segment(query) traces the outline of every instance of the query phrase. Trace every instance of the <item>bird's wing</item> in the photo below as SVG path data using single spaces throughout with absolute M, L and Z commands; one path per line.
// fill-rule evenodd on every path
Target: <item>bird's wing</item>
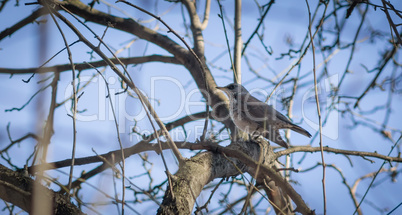
M 285 123 L 285 124 L 292 123 L 288 118 L 279 112 L 275 110 L 272 106 L 260 101 L 254 97 L 250 95 L 247 99 L 246 107 L 245 108 L 248 113 L 251 117 L 255 118 L 256 121 L 260 120 L 279 120 Z
M 290 119 L 279 112 L 275 110 L 276 112 L 276 114 L 277 118 L 287 123 L 294 124 L 289 120 Z M 270 107 L 272 108 L 271 105 Z

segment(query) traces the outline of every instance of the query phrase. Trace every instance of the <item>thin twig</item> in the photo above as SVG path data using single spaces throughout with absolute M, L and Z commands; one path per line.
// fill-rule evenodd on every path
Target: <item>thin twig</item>
M 196 207 L 196 212 L 195 210 L 194 214 L 197 214 L 197 212 L 203 210 L 201 209 L 205 209 L 208 213 L 209 212 L 208 209 L 208 207 L 207 207 L 211 200 L 213 195 L 214 195 L 215 192 L 219 187 L 225 179 L 223 177 L 217 185 L 216 184 L 213 190 L 212 189 L 211 194 L 208 199 L 204 205 L 200 207 Z
M 113 104 L 112 99 L 110 95 L 110 91 L 109 84 L 103 75 L 98 69 L 94 67 L 90 64 L 87 64 L 97 71 L 97 73 L 101 76 L 105 83 L 107 89 L 109 101 L 110 103 L 112 114 L 113 116 L 116 129 L 117 136 L 120 148 L 121 154 L 122 160 L 121 158 L 122 164 L 122 178 L 123 176 L 122 183 L 122 214 L 124 215 L 125 189 L 125 158 L 124 149 L 123 145 L 121 141 L 119 127 Z
M 237 75 L 236 68 L 235 68 L 231 53 L 231 50 L 228 38 L 225 24 L 224 19 L 222 6 L 220 0 L 216 1 L 218 2 L 220 10 L 220 14 L 218 14 L 218 17 L 221 19 L 224 32 L 225 36 L 226 42 L 227 47 L 232 68 L 234 76 L 234 81 L 238 80 L 239 78 L 235 76 Z
M 251 190 L 255 190 L 274 207 L 275 207 L 279 210 L 281 210 L 278 206 L 274 205 L 276 204 L 274 203 L 264 195 L 263 194 L 260 190 L 256 187 L 245 177 L 243 171 L 236 165 L 237 164 L 227 156 L 226 153 L 222 153 L 222 154 L 237 170 L 242 176 L 243 174 L 243 179 L 247 181 L 253 189 L 249 189 Z M 256 162 L 258 167 L 261 164 Z M 252 158 L 247 157 L 250 159 Z M 246 154 L 245 156 L 247 156 Z M 244 183 L 246 183 L 245 181 Z
M 49 87 L 52 86 L 52 83 L 51 83 L 47 85 L 42 87 L 31 96 L 25 104 L 24 104 L 19 108 L 14 107 L 10 109 L 5 109 L 5 112 L 10 112 L 15 110 L 20 111 L 24 109 L 35 97 L 37 95 L 41 92 L 45 90 Z
M 10 144 L 5 147 L 4 149 L 0 150 L 0 154 L 7 151 L 14 145 L 17 143 L 19 143 L 26 139 L 31 138 L 35 139 L 35 140 L 39 141 L 39 137 L 35 134 L 33 133 L 29 133 L 20 138 L 19 138 L 16 140 L 12 140 L 10 132 L 10 123 L 8 123 L 7 126 L 7 134 L 10 141 Z
M 384 8 L 383 10 L 386 15 L 388 21 L 390 25 L 393 30 L 398 41 L 399 45 L 402 45 L 402 40 L 398 32 L 397 28 L 393 22 L 391 17 L 388 11 L 388 7 L 387 9 L 386 4 L 390 5 L 391 7 L 391 4 L 390 3 L 383 0 L 382 1 Z M 396 46 L 398 46 L 397 44 Z
M 270 95 L 266 98 L 265 102 L 268 102 L 269 100 L 275 92 L 278 87 L 283 83 L 285 79 L 296 66 L 300 64 L 302 60 L 307 53 L 311 45 L 311 44 L 310 40 L 306 47 L 296 62 L 292 65 L 291 65 L 286 73 L 278 83 L 279 84 L 276 84 Z M 324 17 L 322 17 L 320 21 L 318 26 L 316 27 L 317 29 L 313 35 L 312 37 L 313 39 L 318 32 L 318 31 L 321 27 L 322 26 Z M 318 11 L 319 5 L 318 5 L 316 9 L 316 13 Z M 327 10 L 327 4 L 325 7 L 325 11 Z M 301 47 L 305 46 L 304 45 L 304 41 L 302 45 Z M 314 20 L 314 19 L 315 18 L 311 19 Z M 308 36 L 308 31 L 307 34 Z M 323 13 L 325 14 L 325 12 Z M 306 37 L 307 39 L 307 36 Z
M 388 162 L 395 162 L 402 163 L 402 158 L 400 157 L 392 157 L 380 154 L 376 152 L 368 152 L 351 150 L 347 150 L 332 148 L 325 146 L 327 147 L 323 147 L 324 152 L 331 152 L 331 153 L 347 155 L 356 156 L 364 158 L 365 157 L 369 157 L 376 158 L 384 160 Z M 304 146 L 296 146 L 288 149 L 276 152 L 275 153 L 275 159 L 276 159 L 284 155 L 293 154 L 291 153 L 298 152 L 320 152 L 322 148 L 318 147 Z
M 309 19 L 309 23 L 308 30 L 309 28 L 310 41 L 312 50 L 313 60 L 313 66 L 314 84 L 315 96 L 317 112 L 319 124 L 319 141 L 321 153 L 321 157 L 323 169 L 322 181 L 323 195 L 324 215 L 325 215 L 327 210 L 326 199 L 326 191 L 325 180 L 326 172 L 325 168 L 326 166 L 324 158 L 323 146 L 322 131 L 322 123 L 320 107 L 318 95 L 317 78 L 316 74 L 315 57 L 315 52 L 314 39 L 311 30 L 312 25 L 311 14 L 309 5 L 308 0 L 306 0 L 307 10 L 308 8 Z M 326 9 L 323 13 L 325 14 Z M 322 25 L 320 22 L 320 26 Z
M 259 22 L 257 26 L 254 31 L 244 45 L 244 47 L 241 54 L 243 56 L 247 47 L 248 47 L 248 45 L 251 41 L 253 37 L 257 34 L 259 29 L 263 22 L 265 18 L 268 13 L 268 12 L 273 4 L 274 2 L 275 4 L 275 0 L 271 0 L 267 5 L 266 7 L 267 7 L 265 11 L 259 20 Z
M 350 72 L 349 69 L 350 66 L 354 55 L 355 55 L 355 49 L 357 44 L 357 40 L 361 30 L 364 22 L 365 22 L 366 15 L 368 10 L 368 5 L 366 5 L 366 7 L 362 15 L 362 18 L 355 34 L 352 44 L 351 50 L 345 70 L 342 75 L 338 84 L 337 88 L 339 89 L 346 75 L 346 74 Z M 337 91 L 336 93 L 338 93 Z
M 134 57 L 123 58 L 119 58 L 120 62 L 114 58 L 109 59 L 116 65 L 120 65 L 121 62 L 124 65 L 135 64 L 139 64 L 153 62 L 158 62 L 174 64 L 180 64 L 178 60 L 175 57 L 159 55 L 150 55 L 146 56 Z M 39 69 L 37 68 L 26 68 L 22 69 L 14 68 L 0 68 L 0 74 L 26 74 L 37 73 L 56 72 L 60 72 L 71 71 L 70 64 L 60 64 L 54 66 L 44 67 Z M 95 67 L 104 67 L 109 65 L 103 59 L 98 61 L 88 62 Z M 83 63 L 75 63 L 75 68 L 79 71 L 91 69 L 87 64 Z
M 367 93 L 370 89 L 374 87 L 378 78 L 383 71 L 385 71 L 385 69 L 384 69 L 387 64 L 394 56 L 397 52 L 399 47 L 395 46 L 391 49 L 393 50 L 389 50 L 384 54 L 384 58 L 382 60 L 381 65 L 378 69 L 378 71 L 374 78 L 373 79 L 364 91 L 357 99 L 354 105 L 354 108 L 358 107 L 361 100 Z
M 263 161 L 263 152 L 262 147 L 264 147 L 262 143 L 260 143 L 259 146 L 260 146 L 259 155 L 258 164 L 256 169 L 255 172 L 254 176 L 251 180 L 250 184 L 251 188 L 250 188 L 246 197 L 245 202 L 242 209 L 242 213 L 244 213 L 245 214 L 248 203 L 249 204 L 251 196 L 253 192 L 255 186 L 252 185 L 253 181 L 253 178 L 257 179 L 259 175 L 260 167 Z
M 367 188 L 367 189 L 364 194 L 356 209 L 353 214 L 353 215 L 356 214 L 356 213 L 360 207 L 365 198 L 373 184 L 377 176 L 378 175 L 385 164 L 388 163 L 388 162 L 384 160 L 378 171 L 375 174 L 372 180 Z M 395 147 L 397 146 L 402 137 L 402 135 L 401 134 L 398 140 L 397 140 L 391 148 L 388 154 L 389 157 Z
M 76 126 L 76 122 L 77 102 L 78 102 L 77 97 L 75 83 L 75 68 L 74 63 L 72 59 L 72 54 L 68 43 L 62 30 L 47 4 L 45 4 L 45 6 L 49 11 L 49 13 L 58 29 L 62 37 L 68 54 L 68 58 L 70 63 L 70 67 L 72 72 L 72 82 L 71 82 L 73 90 L 72 112 L 73 126 L 73 138 L 72 155 L 69 178 L 67 187 L 69 191 L 71 190 L 71 186 L 73 175 L 74 164 L 75 160 L 76 142 L 76 133 L 77 135 Z M 60 73 L 56 73 L 57 76 Z M 68 192 L 68 195 L 70 195 L 70 192 Z

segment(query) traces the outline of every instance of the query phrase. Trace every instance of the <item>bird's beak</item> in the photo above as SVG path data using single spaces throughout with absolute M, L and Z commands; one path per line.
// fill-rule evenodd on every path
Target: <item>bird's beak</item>
M 225 87 L 216 87 L 216 89 L 221 90 L 226 94 L 229 95 L 228 89 Z
M 227 88 L 225 87 L 216 87 L 216 89 L 221 90 L 225 92 L 226 92 Z

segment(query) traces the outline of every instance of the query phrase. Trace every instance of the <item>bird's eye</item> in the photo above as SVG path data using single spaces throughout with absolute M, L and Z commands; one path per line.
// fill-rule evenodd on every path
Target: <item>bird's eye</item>
M 233 90 L 235 88 L 233 87 L 235 86 L 232 85 L 228 86 L 229 91 L 230 90 Z

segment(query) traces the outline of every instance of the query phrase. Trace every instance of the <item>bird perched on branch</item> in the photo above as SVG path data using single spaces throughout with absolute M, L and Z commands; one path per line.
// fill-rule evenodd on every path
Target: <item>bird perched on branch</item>
M 229 98 L 229 106 L 230 116 L 236 126 L 241 130 L 253 136 L 262 136 L 278 144 L 283 147 L 287 148 L 290 146 L 281 137 L 278 129 L 290 129 L 294 131 L 310 138 L 311 134 L 307 131 L 299 126 L 292 123 L 288 118 L 277 111 L 270 105 L 260 101 L 254 97 L 240 84 L 233 83 L 223 87 L 216 87 L 225 92 Z

